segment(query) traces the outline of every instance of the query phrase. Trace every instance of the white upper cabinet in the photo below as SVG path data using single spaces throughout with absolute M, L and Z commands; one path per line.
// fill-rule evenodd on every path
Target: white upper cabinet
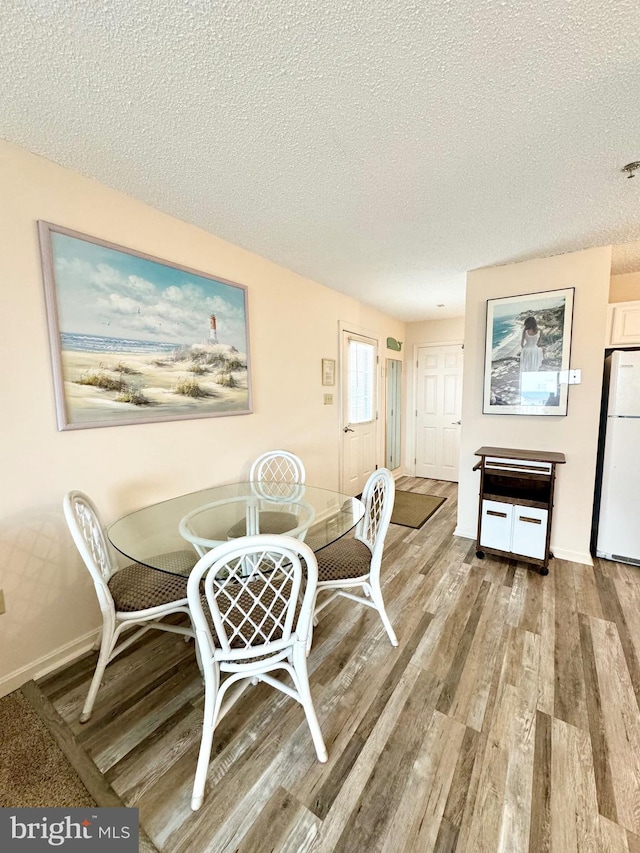
M 640 345 L 640 301 L 610 303 L 608 307 L 608 326 L 607 347 L 613 347 L 636 346 Z

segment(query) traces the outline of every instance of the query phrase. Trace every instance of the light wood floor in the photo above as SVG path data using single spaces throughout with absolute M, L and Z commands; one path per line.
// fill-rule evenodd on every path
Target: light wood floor
M 474 542 L 454 537 L 456 485 L 404 477 L 397 487 L 448 496 L 441 510 L 419 531 L 391 525 L 383 561 L 386 602 L 401 645 L 392 649 L 375 612 L 343 600 L 323 612 L 309 659 L 312 692 L 329 755 L 327 765 L 318 764 L 300 706 L 264 685 L 253 686 L 217 729 L 204 806 L 195 814 L 188 808 L 200 737 L 202 686 L 190 643 L 157 633 L 110 666 L 90 722 L 80 727 L 78 718 L 94 662 L 93 655 L 40 682 L 29 691 L 104 805 L 123 804 L 139 807 L 141 824 L 157 850 L 169 853 L 210 851 L 343 853 L 457 851 L 556 853 L 583 851 L 640 852 L 640 569 L 604 561 L 591 568 L 555 559 L 546 578 L 514 561 L 475 558 Z

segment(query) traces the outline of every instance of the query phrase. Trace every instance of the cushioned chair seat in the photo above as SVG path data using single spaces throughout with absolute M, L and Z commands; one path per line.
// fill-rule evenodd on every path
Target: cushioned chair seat
M 319 582 L 357 578 L 368 574 L 371 561 L 371 552 L 366 544 L 355 538 L 343 538 L 327 546 L 316 553 Z
M 109 588 L 117 611 L 132 612 L 163 605 L 176 600 L 186 599 L 187 582 L 190 569 L 194 566 L 198 558 L 196 554 L 188 551 L 178 551 L 162 555 L 162 559 L 158 559 L 158 565 L 163 564 L 165 568 L 184 572 L 185 576 L 166 573 L 135 563 L 127 566 L 113 574 L 108 583 Z
M 269 511 L 264 511 L 259 513 L 259 532 L 262 534 L 285 534 L 289 531 L 295 529 L 300 523 L 298 518 L 295 514 L 287 512 Z M 241 519 L 228 530 L 227 535 L 229 539 L 237 538 L 246 535 L 246 519 Z

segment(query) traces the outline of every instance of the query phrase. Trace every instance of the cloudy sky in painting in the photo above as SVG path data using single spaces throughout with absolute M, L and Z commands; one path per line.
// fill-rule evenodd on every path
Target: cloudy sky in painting
M 561 297 L 550 296 L 537 297 L 535 293 L 527 295 L 507 298 L 494 303 L 493 308 L 493 317 L 516 317 L 525 310 L 533 314 L 538 311 L 548 310 L 563 305 L 566 299 L 564 293 Z
M 244 292 L 242 288 L 72 237 L 51 232 L 60 332 L 182 344 L 200 343 L 209 339 L 210 315 L 216 314 L 218 342 L 232 345 L 242 352 L 247 352 Z

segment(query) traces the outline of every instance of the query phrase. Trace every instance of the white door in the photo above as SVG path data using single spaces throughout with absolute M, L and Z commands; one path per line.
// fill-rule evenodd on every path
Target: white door
M 378 440 L 377 427 L 377 401 L 379 366 L 378 361 L 378 345 L 377 340 L 344 330 L 342 338 L 341 366 L 342 390 L 342 490 L 344 494 L 357 495 L 361 493 L 370 474 L 376 469 Z
M 463 348 L 461 344 L 424 346 L 417 347 L 416 371 L 417 379 L 416 398 L 415 475 L 421 477 L 454 481 L 458 481 L 459 441 L 461 416 L 463 363 Z

